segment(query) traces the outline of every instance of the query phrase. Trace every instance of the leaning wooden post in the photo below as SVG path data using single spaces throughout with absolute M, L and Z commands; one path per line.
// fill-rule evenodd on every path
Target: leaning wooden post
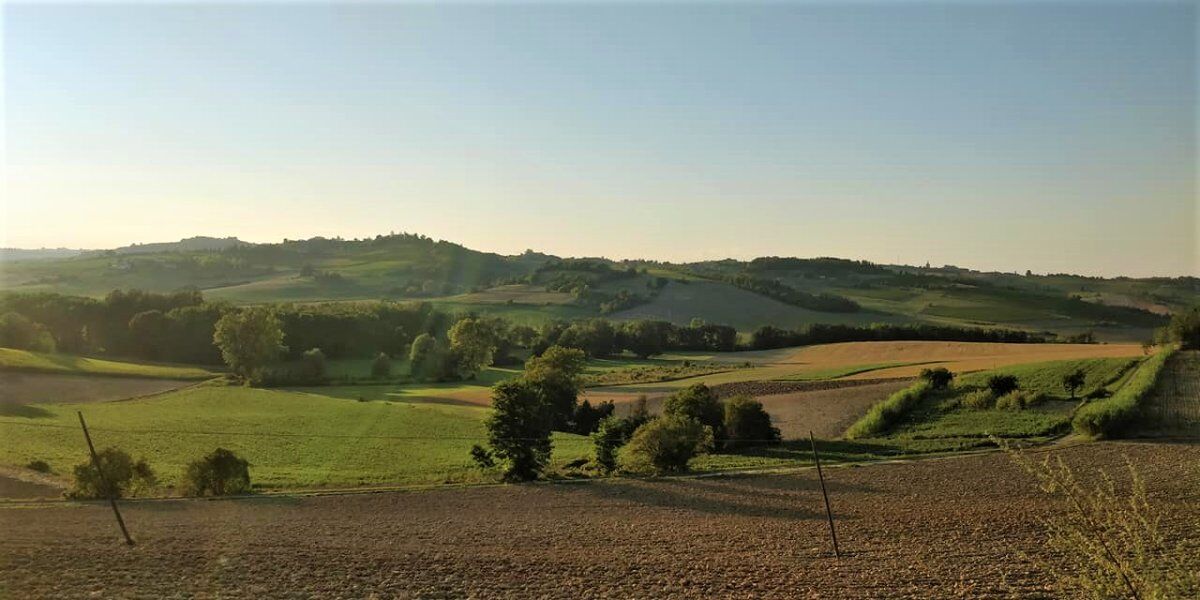
M 101 483 L 107 491 L 108 499 L 115 516 L 120 529 L 128 545 L 134 545 L 134 542 L 128 532 L 116 502 L 114 488 L 110 486 L 101 467 L 99 460 L 83 416 L 81 411 L 77 411 L 80 423 L 87 443 L 94 467 L 96 468 L 99 479 Z
M 840 559 L 840 554 L 831 507 L 824 480 L 819 457 L 813 433 L 810 430 L 810 441 L 823 495 L 832 542 L 836 558 Z

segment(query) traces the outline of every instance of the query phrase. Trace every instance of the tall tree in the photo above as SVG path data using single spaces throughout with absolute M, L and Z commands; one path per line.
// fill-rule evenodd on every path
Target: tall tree
M 578 395 L 582 388 L 581 376 L 586 365 L 586 356 L 581 349 L 551 346 L 541 356 L 532 358 L 526 364 L 523 378 L 539 388 L 550 407 L 553 418 L 553 427 L 560 430 L 568 430 L 576 408 Z
M 526 481 L 536 479 L 549 462 L 552 447 L 550 437 L 553 419 L 550 407 L 537 385 L 523 378 L 499 383 L 493 388 L 492 401 L 492 412 L 485 422 L 492 456 L 501 460 L 504 465 L 504 478 L 509 481 Z
M 483 368 L 491 364 L 497 347 L 497 332 L 493 324 L 475 317 L 465 317 L 454 324 L 449 331 L 450 348 L 457 358 L 459 369 L 463 376 L 474 376 Z
M 284 350 L 283 341 L 284 335 L 279 320 L 271 310 L 264 308 L 252 308 L 228 312 L 217 321 L 213 337 L 214 343 L 220 348 L 223 359 L 234 374 L 250 382 L 257 381 L 266 367 L 277 359 Z

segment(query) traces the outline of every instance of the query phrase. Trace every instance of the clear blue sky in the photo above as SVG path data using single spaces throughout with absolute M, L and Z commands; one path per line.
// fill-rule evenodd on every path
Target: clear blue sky
M 500 6 L 380 4 L 7 5 L 4 11 L 5 162 L 3 246 L 105 247 L 210 234 L 264 242 L 318 235 L 356 237 L 396 231 L 418 232 L 485 250 L 688 260 L 766 255 L 829 255 L 886 262 L 952 264 L 988 269 L 1099 274 L 1197 274 L 1196 146 L 1197 14 L 1195 3 L 783 3 L 521 4 Z

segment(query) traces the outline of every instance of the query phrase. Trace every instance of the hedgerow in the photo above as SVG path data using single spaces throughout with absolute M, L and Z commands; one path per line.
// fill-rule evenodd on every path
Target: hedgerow
M 934 389 L 929 382 L 922 380 L 907 388 L 897 391 L 881 402 L 872 407 L 868 413 L 852 425 L 846 432 L 846 438 L 853 439 L 868 437 L 881 434 L 893 427 L 909 412 L 918 405 L 923 398 Z
M 1127 382 L 1109 398 L 1088 403 L 1079 409 L 1072 422 L 1075 431 L 1082 434 L 1098 437 L 1111 437 L 1119 434 L 1133 423 L 1138 417 L 1140 404 L 1153 388 L 1164 365 L 1176 349 L 1165 348 L 1147 360 L 1132 374 Z

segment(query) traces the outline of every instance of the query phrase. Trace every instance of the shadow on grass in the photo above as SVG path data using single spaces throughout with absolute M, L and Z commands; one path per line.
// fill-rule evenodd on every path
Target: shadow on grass
M 10 403 L 0 402 L 0 416 L 28 418 L 45 418 L 52 417 L 53 414 L 45 409 L 37 406 L 17 403 Z

